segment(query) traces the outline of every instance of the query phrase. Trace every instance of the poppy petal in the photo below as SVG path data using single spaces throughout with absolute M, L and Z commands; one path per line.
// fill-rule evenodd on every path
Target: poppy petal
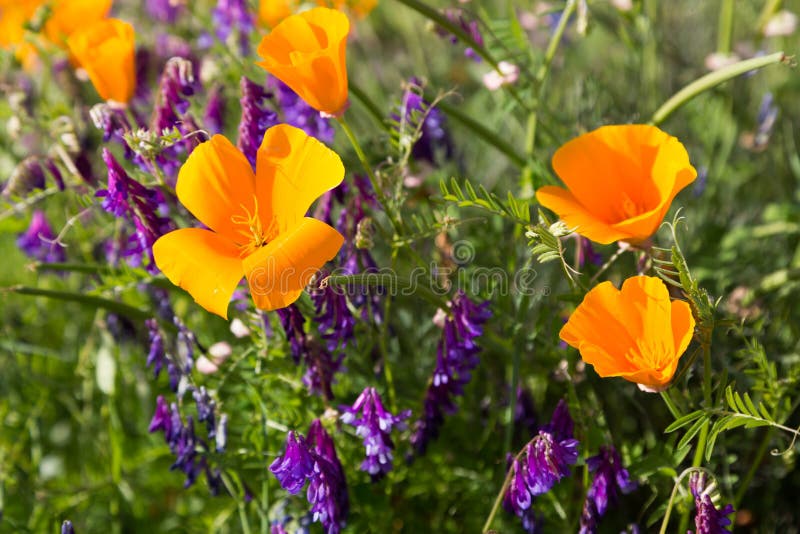
M 280 124 L 267 130 L 257 154 L 257 168 L 256 193 L 259 199 L 271 199 L 271 205 L 266 201 L 259 207 L 262 221 L 277 220 L 279 232 L 284 232 L 300 222 L 313 202 L 325 192 L 339 185 L 344 177 L 344 168 L 340 158 L 337 154 L 315 138 L 308 136 L 303 130 L 284 124 Z
M 227 308 L 235 289 L 243 275 L 242 264 L 238 247 L 221 236 L 207 230 L 194 228 L 176 230 L 161 236 L 153 246 L 153 254 L 158 267 L 172 283 L 183 288 L 192 295 L 197 303 L 208 311 L 227 319 Z
M 275 239 L 243 259 L 243 267 L 249 283 L 252 296 L 257 308 L 267 311 L 285 307 L 296 301 L 302 291 L 322 266 L 336 255 L 344 242 L 344 238 L 335 229 L 320 221 L 312 218 L 304 218 L 300 224 L 280 235 Z
M 539 203 L 558 214 L 567 226 L 571 228 L 576 228 L 576 232 L 590 240 L 602 244 L 608 244 L 620 239 L 628 238 L 629 234 L 603 222 L 587 210 L 570 191 L 557 186 L 543 186 L 536 191 L 536 198 Z
M 233 243 L 244 245 L 253 238 L 246 224 L 234 223 L 231 217 L 236 216 L 248 218 L 256 214 L 254 176 L 251 165 L 245 157 L 228 139 L 221 135 L 215 135 L 208 141 L 196 147 L 180 170 L 176 186 L 176 193 L 181 203 L 201 222 Z
M 694 334 L 695 321 L 688 303 L 683 301 L 673 301 L 671 304 L 671 321 L 674 340 L 675 354 L 682 354 L 688 347 Z

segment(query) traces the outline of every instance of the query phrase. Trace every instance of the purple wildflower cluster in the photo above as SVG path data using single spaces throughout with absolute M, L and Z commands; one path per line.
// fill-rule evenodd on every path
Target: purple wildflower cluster
M 418 455 L 424 454 L 429 442 L 437 437 L 446 413 L 453 413 L 458 409 L 454 397 L 463 395 L 464 388 L 471 378 L 471 373 L 478 363 L 478 355 L 481 349 L 474 341 L 483 334 L 483 325 L 491 316 L 488 300 L 477 305 L 470 301 L 466 294 L 460 291 L 455 296 L 450 304 L 450 315 L 444 320 L 443 333 L 437 347 L 437 357 L 432 379 L 425 396 L 423 416 L 415 422 L 414 431 L 411 437 L 411 444 Z
M 241 97 L 240 101 L 242 110 L 237 147 L 247 158 L 255 170 L 256 164 L 256 155 L 267 129 L 277 123 L 277 114 L 266 106 L 266 102 L 274 97 L 263 85 L 255 83 L 243 76 L 240 81 Z
M 310 426 L 307 439 L 295 432 L 289 432 L 283 456 L 276 458 L 270 466 L 270 470 L 276 477 L 283 488 L 293 494 L 297 494 L 309 479 L 307 498 L 312 507 L 313 520 L 321 523 L 328 534 L 336 534 L 344 527 L 349 508 L 349 498 L 344 471 L 336 453 L 334 442 L 317 418 Z
M 180 0 L 147 0 L 146 5 L 145 6 L 148 14 L 156 20 L 170 24 L 174 24 L 179 16 L 183 11 L 185 7 L 185 3 Z
M 444 16 L 453 24 L 459 27 L 465 33 L 470 36 L 475 43 L 483 47 L 484 41 L 480 30 L 478 21 L 473 18 L 462 9 L 456 8 L 450 8 L 443 10 Z M 442 37 L 449 37 L 452 44 L 458 44 L 458 38 L 443 28 L 437 28 L 437 33 Z M 464 52 L 465 56 L 476 62 L 482 62 L 481 57 L 473 49 L 468 47 Z
M 417 79 L 412 78 L 407 85 L 397 112 L 390 117 L 399 129 L 400 120 L 407 124 L 406 128 L 416 128 L 421 120 L 420 134 L 413 147 L 411 154 L 415 160 L 435 164 L 437 153 L 449 158 L 453 152 L 453 145 L 446 128 L 446 118 L 440 110 L 432 106 L 423 98 L 420 83 Z M 405 132 L 398 132 L 399 135 L 409 135 Z
M 309 105 L 284 83 L 273 76 L 269 76 L 267 84 L 273 91 L 279 107 L 281 121 L 304 130 L 308 135 L 316 138 L 324 143 L 332 143 L 334 136 L 334 130 L 331 124 L 331 119 L 323 117 L 320 113 Z
M 533 533 L 539 528 L 532 509 L 533 498 L 549 491 L 556 483 L 569 474 L 569 467 L 577 462 L 579 441 L 573 438 L 573 423 L 566 403 L 562 399 L 555 408 L 550 423 L 539 430 L 537 434 L 513 460 L 511 464 L 510 483 L 503 502 L 505 508 L 522 519 L 526 532 Z
M 216 31 L 216 37 L 225 44 L 235 30 L 238 35 L 238 45 L 242 56 L 248 56 L 250 52 L 249 37 L 254 29 L 255 23 L 255 18 L 249 9 L 246 0 L 218 0 L 216 6 L 212 12 L 212 21 Z
M 30 257 L 39 261 L 51 263 L 62 262 L 65 260 L 65 254 L 61 245 L 55 241 L 55 235 L 42 210 L 34 210 L 29 227 L 26 231 L 19 235 L 17 241 L 17 245 L 21 251 Z
M 199 392 L 195 391 L 193 395 L 196 403 L 199 423 L 206 423 L 208 430 L 208 441 L 196 435 L 194 419 L 191 415 L 187 416 L 185 424 L 177 404 L 173 402 L 169 406 L 163 396 L 158 396 L 154 415 L 149 426 L 149 432 L 162 431 L 166 442 L 176 459 L 170 469 L 182 471 L 186 477 L 183 488 L 187 488 L 193 485 L 201 473 L 205 473 L 211 494 L 217 495 L 221 489 L 222 481 L 219 469 L 212 469 L 207 457 L 211 449 L 208 443 L 212 442 L 216 443 L 217 428 L 214 423 L 214 416 L 215 404 L 203 387 Z
M 689 487 L 695 500 L 696 514 L 695 522 L 696 534 L 723 534 L 732 532 L 726 528 L 732 523 L 729 517 L 734 511 L 733 505 L 728 504 L 721 509 L 717 509 L 712 498 L 716 493 L 716 482 L 710 481 L 706 472 L 693 472 L 690 476 Z
M 363 442 L 366 450 L 366 458 L 361 465 L 360 469 L 370 474 L 373 481 L 377 481 L 392 469 L 393 452 L 394 446 L 389 433 L 394 429 L 404 430 L 406 426 L 404 422 L 411 414 L 411 410 L 406 410 L 395 416 L 388 412 L 383 405 L 381 397 L 373 387 L 367 387 L 358 397 L 352 407 L 344 406 L 339 407 L 342 412 L 341 419 L 344 423 L 355 427 L 357 435 L 363 438 Z
M 135 266 L 140 264 L 144 253 L 150 258 L 146 269 L 153 273 L 158 272 L 152 253 L 152 246 L 159 237 L 172 229 L 171 219 L 160 216 L 161 207 L 164 203 L 163 195 L 156 189 L 146 187 L 129 177 L 108 149 L 103 148 L 103 159 L 108 169 L 107 188 L 97 191 L 96 196 L 102 198 L 102 208 L 117 217 L 125 219 L 133 223 L 135 229 L 121 254 L 128 258 L 129 263 Z
M 160 328 L 157 320 L 153 318 L 145 321 L 148 332 L 148 338 L 149 348 L 146 365 L 153 368 L 155 379 L 159 377 L 161 370 L 166 367 L 169 378 L 169 386 L 172 391 L 177 392 L 181 377 L 190 373 L 194 363 L 194 335 L 174 313 L 165 290 L 152 290 L 152 295 L 155 301 L 158 315 L 162 320 L 172 322 L 179 332 L 170 345 L 167 346 L 163 332 Z
M 626 494 L 636 489 L 636 483 L 630 480 L 630 476 L 627 470 L 623 467 L 621 458 L 613 446 L 604 447 L 600 448 L 599 454 L 586 460 L 589 470 L 595 474 L 587 494 L 580 521 L 580 534 L 591 534 L 596 532 L 599 519 L 604 515 L 609 505 L 614 503 L 618 497 L 619 492 Z

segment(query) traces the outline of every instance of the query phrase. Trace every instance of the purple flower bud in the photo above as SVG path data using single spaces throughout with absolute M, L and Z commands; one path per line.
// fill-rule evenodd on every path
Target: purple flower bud
M 549 491 L 556 483 L 569 474 L 569 466 L 574 464 L 577 460 L 578 452 L 578 441 L 574 439 L 555 441 L 553 434 L 540 430 L 538 438 L 528 445 L 527 451 L 528 487 L 533 496 L 541 495 Z
M 56 183 L 57 186 L 60 191 L 65 191 L 65 185 L 61 171 L 53 160 L 48 158 L 44 164 Z
M 214 440 L 216 435 L 217 428 L 216 427 L 215 412 L 216 404 L 209 394 L 204 386 L 199 387 L 201 388 L 193 390 L 193 398 L 195 399 L 198 415 L 198 422 L 205 422 L 207 427 L 209 440 Z
M 237 146 L 248 159 L 255 170 L 257 150 L 260 146 L 267 129 L 277 123 L 277 114 L 266 107 L 267 100 L 272 99 L 272 94 L 261 85 L 254 82 L 243 76 L 240 81 L 240 87 L 242 95 L 240 100 L 242 112 L 239 128 L 239 137 Z
M 61 534 L 75 534 L 75 533 L 72 522 L 68 520 L 65 520 L 62 524 L 61 530 Z
M 39 261 L 49 263 L 56 263 L 65 261 L 65 254 L 61 245 L 55 241 L 55 235 L 42 210 L 34 210 L 30 224 L 27 230 L 18 236 L 17 241 L 17 245 L 21 251 L 30 257 Z
M 420 136 L 414 144 L 411 153 L 415 160 L 420 161 L 424 160 L 432 164 L 436 163 L 436 153 L 441 152 L 444 157 L 451 157 L 453 150 L 453 145 L 446 128 L 446 120 L 442 112 L 434 107 L 424 100 L 421 94 L 422 90 L 417 80 L 412 78 L 406 87 L 397 113 L 392 114 L 391 118 L 398 128 L 402 121 L 405 125 L 405 130 L 397 134 L 412 135 L 421 118 Z
M 337 534 L 344 527 L 349 509 L 349 496 L 343 469 L 336 453 L 333 441 L 318 419 L 313 421 L 309 429 L 308 442 L 314 453 L 314 470 L 307 492 L 307 497 L 312 506 L 313 521 L 319 521 L 329 534 Z
M 156 402 L 156 409 L 148 429 L 149 432 L 162 431 L 168 436 L 172 434 L 172 415 L 163 396 L 159 395 Z

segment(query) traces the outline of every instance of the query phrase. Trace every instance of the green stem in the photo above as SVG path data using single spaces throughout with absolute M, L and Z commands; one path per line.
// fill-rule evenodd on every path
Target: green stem
M 444 112 L 448 117 L 456 120 L 476 134 L 483 140 L 507 156 L 516 167 L 521 167 L 525 166 L 526 162 L 525 158 L 519 154 L 513 147 L 495 133 L 456 108 L 442 101 L 437 104 L 437 108 Z
M 416 11 L 442 28 L 453 35 L 485 60 L 490 66 L 499 71 L 499 63 L 482 44 L 475 41 L 470 34 L 449 19 L 436 9 L 418 0 L 396 0 L 400 3 Z M 531 112 L 530 108 L 520 96 L 513 85 L 505 84 L 503 86 L 521 107 L 528 112 Z
M 723 0 L 719 15 L 718 23 L 717 46 L 717 52 L 724 54 L 729 54 L 731 50 L 732 34 L 734 14 L 734 4 L 733 0 Z
M 395 216 L 392 210 L 389 209 L 387 198 L 384 193 L 382 188 L 358 141 L 348 123 L 343 116 L 336 119 L 345 133 L 354 149 L 359 160 L 367 175 L 379 201 L 391 223 L 395 231 L 399 233 L 402 226 Z
M 383 272 L 373 272 L 354 275 L 331 275 L 320 281 L 321 289 L 330 285 L 339 287 L 351 285 L 358 285 L 368 287 L 383 287 L 390 296 L 398 293 L 403 294 L 409 289 L 411 294 L 417 294 L 443 310 L 449 309 L 449 305 L 446 299 L 429 288 L 415 280 L 398 277 L 395 273 Z
M 759 34 L 763 34 L 764 28 L 774 13 L 775 14 L 780 8 L 783 0 L 768 0 L 765 4 L 757 20 L 757 30 Z
M 388 132 L 389 128 L 387 124 L 386 119 L 381 110 L 366 94 L 365 92 L 351 82 L 349 82 L 349 91 L 358 100 L 381 127 L 384 130 Z
M 534 152 L 538 118 L 538 113 L 545 93 L 546 81 L 551 65 L 568 23 L 576 5 L 575 0 L 568 1 L 560 17 L 559 22 L 547 46 L 543 60 L 536 73 L 535 80 L 538 90 L 534 107 L 528 117 L 526 132 L 525 154 L 528 162 L 532 161 Z M 532 177 L 532 170 L 529 165 L 525 169 L 522 176 L 522 190 L 533 190 Z
M 676 420 L 683 416 L 670 396 L 668 390 L 660 391 L 660 394 L 672 416 Z
M 691 83 L 679 91 L 664 103 L 652 116 L 650 123 L 654 125 L 658 125 L 668 118 L 674 111 L 698 95 L 720 84 L 745 73 L 777 63 L 786 62 L 787 58 L 783 51 L 769 55 L 750 59 L 735 63 L 719 70 L 708 74 Z

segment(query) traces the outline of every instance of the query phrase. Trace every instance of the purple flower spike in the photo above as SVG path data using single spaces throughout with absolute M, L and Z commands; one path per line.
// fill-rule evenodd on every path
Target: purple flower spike
M 333 353 L 339 350 L 344 350 L 347 344 L 354 336 L 355 319 L 347 305 L 347 296 L 341 291 L 328 286 L 311 294 L 317 311 L 316 320 L 321 337 L 326 341 L 327 349 Z M 324 272 L 319 275 L 321 279 L 328 275 Z
M 598 521 L 605 513 L 609 504 L 617 500 L 619 492 L 628 493 L 636 488 L 635 482 L 631 481 L 628 471 L 622 465 L 622 461 L 618 453 L 612 446 L 600 448 L 599 454 L 586 460 L 590 471 L 595 473 L 585 501 L 580 524 L 580 534 L 589 534 L 596 531 Z
M 691 492 L 695 499 L 695 504 L 697 512 L 695 520 L 696 534 L 723 534 L 732 532 L 726 528 L 732 523 L 728 516 L 734 512 L 733 506 L 729 504 L 718 510 L 713 501 L 712 497 L 716 492 L 716 483 L 708 481 L 708 476 L 703 472 L 695 472 L 690 475 L 690 480 L 689 484 Z
M 404 420 L 411 416 L 411 410 L 406 410 L 395 416 L 385 410 L 380 396 L 374 388 L 369 387 L 364 390 L 351 407 L 343 406 L 339 408 L 343 411 L 341 419 L 344 423 L 355 427 L 357 435 L 362 437 L 366 452 L 366 458 L 360 468 L 370 474 L 374 482 L 379 479 L 392 469 L 393 451 L 394 445 L 390 437 L 391 431 L 396 428 L 401 430 L 405 428 Z
M 338 534 L 344 526 L 349 509 L 349 496 L 343 469 L 336 453 L 332 438 L 325 430 L 320 421 L 316 419 L 311 424 L 308 434 L 308 442 L 314 454 L 314 473 L 311 478 L 307 493 L 308 500 L 312 505 L 313 520 L 320 522 L 329 534 Z
M 212 135 L 222 133 L 224 129 L 224 123 L 226 104 L 223 91 L 221 86 L 216 86 L 211 92 L 207 104 L 204 119 L 205 126 Z
M 51 263 L 63 262 L 65 259 L 65 254 L 61 245 L 54 241 L 55 235 L 43 211 L 39 210 L 34 210 L 32 217 L 31 222 L 27 230 L 18 236 L 17 241 L 17 245 L 21 251 L 31 258 L 44 262 Z
M 266 107 L 266 102 L 272 98 L 272 94 L 261 85 L 254 82 L 243 76 L 240 81 L 241 97 L 240 101 L 242 110 L 237 147 L 242 151 L 255 170 L 256 154 L 267 129 L 277 123 L 277 114 Z
M 246 0 L 218 0 L 217 4 L 212 13 L 212 19 L 216 32 L 217 37 L 224 43 L 235 29 L 239 31 L 239 44 L 241 55 L 245 56 L 249 55 L 249 35 L 253 31 L 255 22 L 254 15 L 249 11 Z
M 454 397 L 463 395 L 464 388 L 471 378 L 471 373 L 478 363 L 478 355 L 481 349 L 475 344 L 475 339 L 484 333 L 482 325 L 491 317 L 488 300 L 479 305 L 471 302 L 464 292 L 458 292 L 451 303 L 451 315 L 444 320 L 443 334 L 437 347 L 437 358 L 432 381 L 427 391 L 423 407 L 423 416 L 415 422 L 411 443 L 418 455 L 424 454 L 429 442 L 437 437 L 439 428 L 444 423 L 444 414 L 456 412 L 457 408 Z
M 306 480 L 314 473 L 314 461 L 309 451 L 305 440 L 302 435 L 297 435 L 291 430 L 287 437 L 286 448 L 283 456 L 275 459 L 269 468 L 279 481 L 283 488 L 292 494 L 296 494 L 302 489 Z

